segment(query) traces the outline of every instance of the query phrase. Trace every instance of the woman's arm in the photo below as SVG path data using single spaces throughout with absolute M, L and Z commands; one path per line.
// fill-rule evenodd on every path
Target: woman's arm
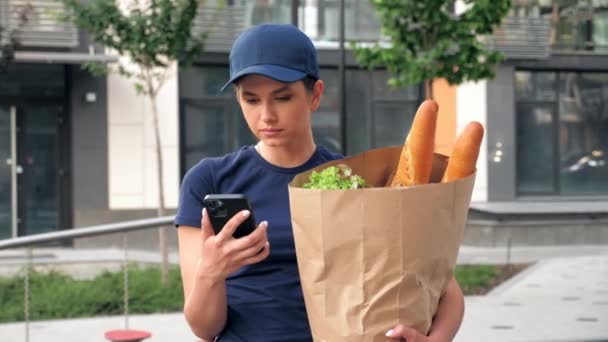
M 459 329 L 464 315 L 464 296 L 458 283 L 454 277 L 451 278 L 440 298 L 436 314 L 434 317 L 428 336 L 424 336 L 413 329 L 400 324 L 387 332 L 387 336 L 395 339 L 405 338 L 407 342 L 447 342 L 452 341 Z
M 433 320 L 429 334 L 432 341 L 452 341 L 459 329 L 464 315 L 464 297 L 461 289 L 456 279 L 453 277 L 448 283 L 445 290 L 440 298 L 436 314 Z
M 243 266 L 256 263 L 266 258 L 269 254 L 269 245 L 267 237 L 267 222 L 262 222 L 250 235 L 237 239 L 233 239 L 233 234 L 240 224 L 246 220 L 250 215 L 249 211 L 242 211 L 230 219 L 218 234 L 214 232 L 204 209 L 200 229 L 194 227 L 182 226 L 178 227 L 178 238 L 181 270 L 184 293 L 184 314 L 194 334 L 206 341 L 211 341 L 220 334 L 226 323 L 227 317 L 227 305 L 225 279 L 231 274 Z
M 200 266 L 201 244 L 201 229 L 192 227 L 179 226 L 178 231 L 179 255 L 184 294 L 184 313 L 187 321 L 194 334 L 205 341 L 212 341 L 221 331 L 225 325 L 227 309 L 225 283 L 223 279 L 214 279 L 206 275 Z

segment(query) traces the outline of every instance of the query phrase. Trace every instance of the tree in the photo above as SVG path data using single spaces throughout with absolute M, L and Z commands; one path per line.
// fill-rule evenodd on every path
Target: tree
M 373 69 L 379 66 L 385 66 L 390 74 L 389 83 L 392 87 L 400 87 L 425 82 L 426 98 L 432 98 L 432 79 L 437 78 L 444 78 L 451 84 L 459 84 L 468 80 L 474 81 L 494 77 L 494 68 L 503 58 L 499 52 L 487 50 L 480 38 L 490 34 L 508 12 L 510 5 L 510 0 L 393 0 L 371 0 L 381 21 L 382 33 L 390 39 L 390 46 L 383 46 L 379 43 L 372 47 L 355 46 L 355 56 L 360 65 Z M 466 10 L 459 14 L 454 14 L 455 2 L 461 2 L 466 6 Z
M 156 148 L 158 196 L 157 216 L 165 216 L 165 211 L 162 160 L 163 155 L 161 147 L 158 109 L 156 101 L 159 92 L 169 77 L 171 65 L 176 61 L 182 66 L 189 66 L 203 51 L 207 32 L 197 35 L 193 35 L 192 28 L 200 0 L 133 0 L 126 6 L 122 6 L 115 0 L 91 0 L 85 3 L 78 0 L 64 0 L 68 14 L 63 19 L 72 21 L 79 27 L 89 32 L 95 41 L 115 51 L 122 56 L 129 58 L 130 62 L 121 61 L 111 65 L 89 64 L 85 66 L 95 74 L 104 74 L 114 72 L 133 80 L 137 93 L 147 97 L 151 104 Z M 166 227 L 159 227 L 159 240 L 162 268 L 162 283 L 168 286 L 168 259 Z
M 15 51 L 21 46 L 20 38 L 20 34 L 25 26 L 28 24 L 30 16 L 34 10 L 33 5 L 28 2 L 23 5 L 15 7 L 15 10 L 17 18 L 17 24 L 15 28 L 5 27 L 0 24 L 0 71 L 4 71 L 9 66 L 7 65 L 15 60 Z

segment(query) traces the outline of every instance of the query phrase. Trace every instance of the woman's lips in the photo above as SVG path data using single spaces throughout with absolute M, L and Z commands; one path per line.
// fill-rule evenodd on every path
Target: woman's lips
M 280 134 L 283 131 L 280 129 L 264 129 L 260 130 L 260 133 L 266 137 L 274 137 Z

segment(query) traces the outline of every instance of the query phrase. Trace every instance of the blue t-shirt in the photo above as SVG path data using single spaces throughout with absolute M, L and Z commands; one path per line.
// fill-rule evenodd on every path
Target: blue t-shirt
M 343 157 L 318 146 L 312 157 L 303 165 L 292 168 L 282 168 L 271 164 L 261 157 L 253 146 L 247 146 L 223 157 L 210 158 L 202 160 L 187 172 L 182 183 L 178 210 L 175 223 L 179 225 L 200 227 L 202 202 L 205 195 L 216 193 L 228 194 L 233 193 L 242 193 L 249 199 L 254 216 L 258 224 L 264 220 L 268 221 L 268 238 L 270 245 L 270 256 L 262 262 L 244 267 L 230 276 L 226 281 L 228 316 L 226 326 L 220 336 L 219 341 L 304 341 L 308 342 L 312 340 L 306 313 L 296 260 L 295 248 L 289 208 L 288 183 L 298 174 L 328 161 Z

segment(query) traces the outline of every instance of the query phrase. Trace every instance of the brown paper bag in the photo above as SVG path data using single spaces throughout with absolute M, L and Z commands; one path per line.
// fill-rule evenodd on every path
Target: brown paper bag
M 396 169 L 401 150 L 399 146 L 374 150 L 352 157 L 327 163 L 314 169 L 318 171 L 331 165 L 345 164 L 351 167 L 354 173 L 364 177 L 372 188 L 348 190 L 314 190 L 301 188 L 313 170 L 296 176 L 289 186 L 290 205 L 299 271 L 309 320 L 314 340 L 319 342 L 362 341 L 386 341 L 385 332 L 400 323 L 413 327 L 423 334 L 427 334 L 442 291 L 453 274 L 466 220 L 474 182 L 474 175 L 454 182 L 401 188 L 383 187 Z M 439 182 L 447 163 L 447 157 L 435 155 L 431 182 Z

